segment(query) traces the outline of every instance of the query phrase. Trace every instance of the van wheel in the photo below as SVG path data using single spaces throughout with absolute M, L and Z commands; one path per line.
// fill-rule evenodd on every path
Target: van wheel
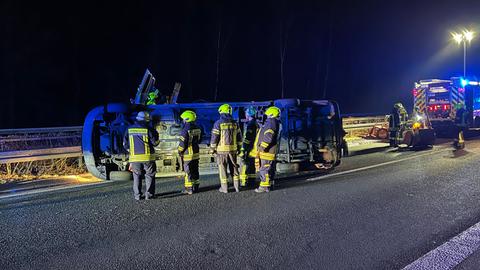
M 128 181 L 133 179 L 133 176 L 131 172 L 129 171 L 111 171 L 109 174 L 109 179 L 113 181 Z

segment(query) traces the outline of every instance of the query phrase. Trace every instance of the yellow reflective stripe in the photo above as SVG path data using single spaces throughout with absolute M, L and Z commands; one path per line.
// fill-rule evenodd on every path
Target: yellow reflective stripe
M 188 175 L 185 175 L 184 180 L 184 186 L 187 187 L 191 187 L 193 186 L 193 182 L 191 181 L 190 180 Z
M 179 137 L 179 138 L 181 141 L 185 141 L 185 138 L 182 136 Z
M 250 141 L 246 139 L 245 139 L 242 141 L 246 144 L 250 144 Z
M 268 173 L 266 174 L 265 175 L 265 181 L 260 182 L 260 186 L 265 187 L 269 187 L 270 185 L 270 177 Z
M 235 181 L 239 180 L 239 176 L 233 176 L 233 180 Z
M 257 175 L 255 174 L 248 174 L 248 177 L 251 178 L 256 178 Z
M 145 128 L 131 128 L 129 129 L 128 130 L 129 134 L 132 133 L 148 134 L 148 130 Z
M 178 149 L 179 151 L 183 151 L 185 149 L 183 147 L 179 146 Z
M 183 156 L 183 160 L 185 161 L 196 160 L 200 158 L 200 157 L 199 153 L 197 153 L 190 155 L 191 154 L 187 154 Z
M 268 143 L 264 142 L 263 142 L 259 145 L 264 148 L 268 147 Z
M 261 152 L 259 153 L 260 159 L 269 160 L 275 160 L 275 154 L 263 152 Z
M 139 154 L 137 155 L 130 155 L 129 160 L 131 162 L 138 162 L 151 161 L 155 160 L 155 155 L 147 154 Z
M 271 133 L 274 134 L 274 130 L 270 129 L 269 129 L 265 131 L 264 134 L 265 136 L 267 133 Z
M 219 135 L 220 133 L 221 132 L 217 129 L 212 129 L 212 133 L 215 134 Z
M 220 145 L 217 147 L 217 151 L 219 152 L 223 152 L 236 151 L 237 149 L 237 145 Z
M 135 153 L 134 140 L 132 135 L 129 136 L 130 150 L 130 154 L 133 155 Z
M 236 123 L 221 123 L 220 125 L 220 129 L 222 130 L 229 129 L 236 129 L 237 127 Z
M 221 178 L 220 176 L 220 181 L 223 185 L 224 184 L 228 183 L 228 179 L 226 178 Z
M 142 139 L 143 139 L 145 150 L 145 154 L 150 154 L 150 151 L 148 143 L 148 137 L 147 135 L 143 135 Z

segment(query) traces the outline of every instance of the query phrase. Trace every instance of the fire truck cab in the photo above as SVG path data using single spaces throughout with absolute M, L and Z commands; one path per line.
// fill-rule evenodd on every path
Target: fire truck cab
M 415 83 L 413 91 L 414 105 L 414 110 L 426 115 L 431 123 L 437 134 L 448 134 L 453 130 L 455 117 L 455 105 L 461 103 L 465 105 L 469 114 L 468 121 L 470 127 L 477 126 L 474 121 L 480 114 L 480 94 L 478 82 L 472 81 L 459 77 L 453 77 L 448 80 L 435 79 L 425 80 L 421 80 Z

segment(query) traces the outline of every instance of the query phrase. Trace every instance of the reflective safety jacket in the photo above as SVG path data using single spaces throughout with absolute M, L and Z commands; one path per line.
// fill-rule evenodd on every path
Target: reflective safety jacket
M 245 123 L 245 125 L 242 140 L 242 146 L 241 150 L 247 154 L 251 157 L 255 157 L 255 153 L 251 156 L 250 153 L 255 146 L 255 141 L 256 137 L 259 127 L 257 121 L 254 119 L 251 120 Z
M 221 114 L 220 119 L 216 121 L 212 130 L 212 135 L 210 145 L 211 148 L 215 150 L 219 153 L 233 153 L 240 149 L 241 145 L 241 132 L 238 123 L 233 119 L 231 115 L 227 114 Z
M 266 122 L 260 129 L 257 135 L 255 145 L 257 148 L 250 152 L 250 156 L 258 153 L 260 159 L 269 160 L 274 160 L 277 152 L 278 146 L 278 137 L 280 122 L 277 118 L 267 118 Z
M 178 152 L 183 156 L 183 160 L 186 161 L 195 160 L 199 159 L 199 144 L 201 140 L 201 131 L 199 127 L 194 123 L 185 123 L 184 127 L 180 134 L 179 141 Z
M 130 155 L 129 160 L 131 162 L 140 162 L 155 161 L 155 151 L 154 146 L 159 144 L 159 136 L 158 132 L 149 126 L 144 122 L 136 122 L 135 124 L 129 127 L 124 136 L 123 144 L 124 148 L 128 150 Z

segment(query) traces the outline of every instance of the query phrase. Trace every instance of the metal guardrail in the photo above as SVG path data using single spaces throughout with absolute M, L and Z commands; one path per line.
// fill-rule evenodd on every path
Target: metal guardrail
M 371 128 L 377 125 L 385 126 L 388 125 L 388 121 L 387 115 L 379 115 L 375 116 L 366 116 L 368 117 L 363 116 L 361 117 L 351 116 L 345 117 L 344 115 L 343 122 L 343 127 L 346 131 L 362 129 Z
M 34 128 L 12 129 L 0 129 L 0 135 L 20 135 L 33 134 L 52 133 L 73 132 L 81 132 L 83 127 L 81 126 L 72 126 L 68 127 L 56 127 L 38 128 Z
M 58 159 L 74 157 L 82 157 L 81 147 L 75 144 L 79 143 L 83 126 L 71 126 L 69 127 L 26 128 L 22 129 L 0 129 L 0 164 L 5 164 L 45 160 L 52 159 Z M 70 140 L 69 147 L 64 147 L 61 142 L 63 140 Z M 73 141 L 74 145 L 70 145 Z M 23 147 L 16 147 L 20 145 Z
M 82 155 L 81 146 L 74 146 L 72 147 L 65 147 L 45 149 L 28 150 L 24 151 L 18 151 L 0 152 L 0 164 L 18 163 L 23 162 L 37 161 L 51 159 L 67 158 L 76 157 L 81 157 Z

